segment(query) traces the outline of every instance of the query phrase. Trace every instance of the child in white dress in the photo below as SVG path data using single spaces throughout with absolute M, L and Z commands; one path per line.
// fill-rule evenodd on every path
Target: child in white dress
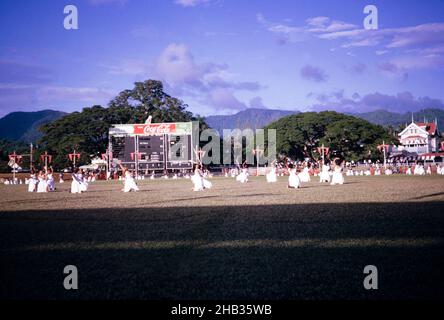
M 72 179 L 70 192 L 73 193 L 81 193 L 82 191 L 81 185 L 83 184 L 83 179 L 80 177 L 79 170 L 77 167 L 72 174 Z
M 298 176 L 296 168 L 291 165 L 288 168 L 289 173 L 288 184 L 288 188 L 296 188 L 294 189 L 300 188 L 301 184 L 301 182 Z
M 79 186 L 81 192 L 86 192 L 88 188 L 89 185 L 87 181 L 87 178 L 84 173 L 82 169 L 79 169 L 77 176 L 81 182 Z
M 124 187 L 122 190 L 123 192 L 138 191 L 139 191 L 139 189 L 136 183 L 134 178 L 133 178 L 132 174 L 126 167 L 122 166 L 121 162 L 119 162 L 119 164 L 122 170 L 124 177 Z
M 335 185 L 337 184 L 342 185 L 344 182 L 344 178 L 342 173 L 342 169 L 340 165 L 336 163 L 332 177 L 331 185 Z
M 425 175 L 425 171 L 423 166 L 421 164 L 417 164 L 414 169 L 414 175 Z
M 248 181 L 248 168 L 244 167 L 243 167 L 241 171 L 237 177 L 236 176 L 236 180 L 240 182 L 241 183 L 247 183 Z
M 47 188 L 47 182 L 45 173 L 42 171 L 40 171 L 38 177 L 37 193 L 45 193 L 48 191 Z
M 330 166 L 326 164 L 322 164 L 322 169 L 320 173 L 320 183 L 326 182 L 327 183 L 331 182 L 330 181 Z
M 30 178 L 28 181 L 28 192 L 35 192 L 37 189 L 38 180 L 34 172 L 35 171 L 31 171 Z
M 53 172 L 52 169 L 48 169 L 47 178 L 48 191 L 52 192 L 55 191 L 55 181 L 53 176 Z
M 276 172 L 277 170 L 275 166 L 272 166 L 270 170 L 271 171 L 266 174 L 266 179 L 268 183 L 272 183 L 277 182 L 277 174 Z
M 306 183 L 306 182 L 310 182 L 311 178 L 310 179 L 309 168 L 307 164 L 303 169 L 298 175 L 301 182 Z
M 203 178 L 201 171 L 199 168 L 199 166 L 196 166 L 194 173 L 191 177 L 191 180 L 193 184 L 193 191 L 202 191 L 205 189 L 209 189 L 212 187 L 212 183 L 209 181 Z

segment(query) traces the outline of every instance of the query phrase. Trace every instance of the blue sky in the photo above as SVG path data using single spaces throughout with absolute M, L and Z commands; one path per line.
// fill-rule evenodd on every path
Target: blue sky
M 426 107 L 444 108 L 444 1 L 372 1 L 346 0 L 337 1 L 229 0 L 38 0 L 6 0 L 0 2 L 0 117 L 12 111 L 31 111 L 49 108 L 66 111 L 72 111 L 96 104 L 106 105 L 111 98 L 137 81 L 148 79 L 162 80 L 168 93 L 184 100 L 192 112 L 204 115 L 233 113 L 246 108 L 255 107 L 300 110 L 332 110 L 352 112 L 364 112 L 383 108 L 397 112 L 413 111 Z M 78 6 L 79 30 L 65 30 L 63 8 L 69 4 Z M 365 30 L 363 8 L 370 3 L 378 7 L 378 30 Z

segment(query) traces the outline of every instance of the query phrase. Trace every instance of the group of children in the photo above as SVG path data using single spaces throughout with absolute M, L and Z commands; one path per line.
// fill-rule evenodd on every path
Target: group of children
M 348 167 L 346 171 L 346 176 L 370 176 L 391 175 L 395 174 L 418 175 L 430 175 L 434 172 L 431 165 L 424 166 L 423 164 L 419 163 L 412 166 L 389 166 L 385 168 L 379 164 L 371 165 L 364 169 L 358 170 Z M 439 175 L 444 175 L 444 166 L 440 165 L 436 165 L 436 173 Z
M 300 188 L 302 183 L 307 183 L 311 181 L 310 168 L 310 164 L 307 162 L 303 162 L 299 168 L 299 173 L 298 170 L 298 165 L 294 163 L 288 162 L 286 164 L 286 173 L 288 173 L 288 188 Z M 342 172 L 342 168 L 335 158 L 335 164 L 332 171 L 329 164 L 325 164 L 319 163 L 321 170 L 319 174 L 320 183 L 330 183 L 331 185 L 344 184 L 344 178 Z M 272 164 L 266 176 L 266 181 L 269 183 L 277 182 L 278 171 L 276 166 Z M 244 183 L 248 182 L 248 168 L 244 165 L 239 171 L 239 175 L 234 175 L 237 182 Z M 228 172 L 226 172 L 224 176 L 228 177 Z M 230 174 L 233 176 L 233 169 Z
M 37 173 L 36 175 L 34 171 L 31 171 L 30 178 L 25 180 L 25 182 L 28 186 L 28 192 L 33 192 L 42 193 L 51 192 L 55 191 L 55 182 L 52 169 L 48 169 L 44 171 L 42 170 Z
M 333 167 L 328 163 L 319 162 L 317 170 L 313 170 L 309 162 L 296 163 L 287 161 L 285 173 L 288 174 L 288 188 L 300 188 L 302 183 L 307 183 L 311 181 L 311 175 L 318 176 L 320 183 L 329 183 L 332 185 L 340 185 L 344 184 L 343 169 L 340 162 L 336 158 L 333 162 Z M 24 181 L 28 186 L 28 192 L 35 192 L 39 193 L 55 191 L 55 181 L 52 168 L 40 171 L 36 174 L 32 171 L 29 179 Z M 211 177 L 209 171 L 203 170 L 201 165 L 196 165 L 192 175 L 184 175 L 185 178 L 189 178 L 193 185 L 192 191 L 201 191 L 212 188 L 212 183 L 206 178 Z M 95 177 L 87 174 L 80 169 L 76 168 L 72 174 L 72 179 L 70 193 L 82 193 L 88 190 L 89 182 L 93 181 Z M 124 179 L 123 192 L 139 191 L 139 188 L 132 173 L 119 162 L 119 165 L 122 171 L 122 181 Z M 235 171 L 231 170 L 231 176 L 241 183 L 247 183 L 249 174 L 248 168 L 244 166 Z M 420 175 L 431 174 L 430 165 L 426 170 L 422 164 L 417 164 L 413 169 L 409 166 L 405 173 L 406 175 Z M 369 169 L 360 174 L 348 167 L 346 171 L 345 175 L 381 175 L 383 171 L 380 166 L 375 166 L 372 171 Z M 278 167 L 272 163 L 266 175 L 266 182 L 273 183 L 277 182 L 278 172 Z M 437 174 L 444 175 L 444 166 L 437 166 Z M 392 168 L 386 168 L 384 174 L 389 175 L 393 174 Z M 63 176 L 60 176 L 60 182 L 63 183 Z M 178 179 L 177 173 L 172 179 Z M 228 170 L 224 175 L 228 177 Z M 238 172 L 237 176 L 234 172 Z M 150 177 L 153 179 L 154 175 Z

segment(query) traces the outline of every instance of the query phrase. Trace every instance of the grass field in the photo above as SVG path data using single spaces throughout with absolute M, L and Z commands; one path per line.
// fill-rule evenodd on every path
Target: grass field
M 160 180 L 139 182 L 141 192 L 125 194 L 121 192 L 122 182 L 97 182 L 91 185 L 89 192 L 79 195 L 68 194 L 69 184 L 57 185 L 57 192 L 45 194 L 27 193 L 26 186 L 0 186 L 0 220 L 1 298 L 14 299 L 281 299 L 407 299 L 444 298 L 444 177 L 434 175 L 426 177 L 404 176 L 346 177 L 346 184 L 339 186 L 320 185 L 317 181 L 305 184 L 300 190 L 286 189 L 286 177 L 273 184 L 267 184 L 264 177 L 254 178 L 244 186 L 229 178 L 212 178 L 214 189 L 192 193 L 190 180 Z M 67 291 L 63 287 L 63 268 L 67 265 L 76 265 L 79 273 L 79 289 Z M 375 265 L 378 269 L 379 289 L 367 291 L 363 286 L 365 265 Z

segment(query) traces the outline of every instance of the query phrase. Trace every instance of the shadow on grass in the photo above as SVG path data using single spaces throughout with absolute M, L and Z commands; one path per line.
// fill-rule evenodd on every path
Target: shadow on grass
M 444 268 L 444 227 L 443 202 L 400 203 L 314 204 L 259 206 L 140 208 L 118 208 L 112 209 L 2 212 L 0 216 L 1 294 L 2 299 L 258 299 L 409 299 L 444 298 L 442 275 Z M 67 291 L 63 289 L 63 267 L 69 264 L 76 265 L 79 271 L 79 291 Z M 363 267 L 370 264 L 377 266 L 379 273 L 379 290 L 367 291 L 363 288 Z

